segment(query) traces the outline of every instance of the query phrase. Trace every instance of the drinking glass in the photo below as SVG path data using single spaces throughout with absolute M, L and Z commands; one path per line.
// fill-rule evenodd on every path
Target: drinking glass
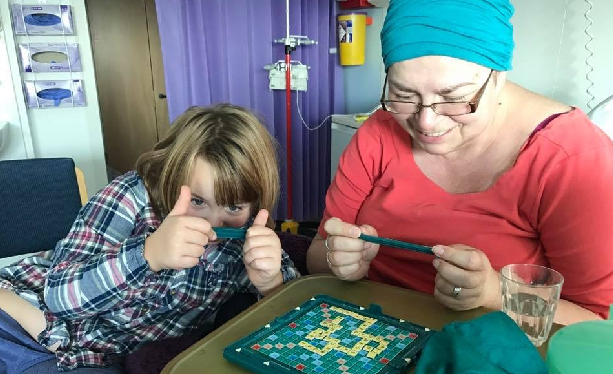
M 560 295 L 564 279 L 560 273 L 552 269 L 543 266 L 528 264 L 511 264 L 501 268 L 502 282 L 502 310 L 514 320 L 535 346 L 539 346 L 546 341 L 550 332 Z

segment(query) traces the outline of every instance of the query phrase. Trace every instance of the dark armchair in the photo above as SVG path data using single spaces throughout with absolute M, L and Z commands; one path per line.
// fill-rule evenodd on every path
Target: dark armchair
M 45 250 L 53 249 L 57 241 L 66 236 L 77 215 L 82 203 L 77 174 L 73 160 L 68 158 L 40 158 L 34 159 L 0 161 L 0 258 L 8 257 Z

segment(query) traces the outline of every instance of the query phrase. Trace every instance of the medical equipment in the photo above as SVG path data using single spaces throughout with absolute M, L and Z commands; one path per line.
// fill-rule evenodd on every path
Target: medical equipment
M 74 33 L 73 26 L 73 20 L 71 6 L 67 5 L 31 5 L 13 4 L 11 9 L 12 11 L 12 19 L 15 35 L 71 35 Z
M 269 70 L 270 89 L 285 89 L 286 97 L 286 156 L 287 178 L 287 216 L 285 221 L 281 226 L 281 231 L 289 231 L 297 235 L 298 223 L 293 221 L 292 186 L 291 153 L 292 155 L 291 118 L 291 89 L 306 91 L 306 85 L 308 78 L 308 66 L 301 64 L 300 62 L 291 60 L 291 54 L 299 45 L 308 45 L 317 44 L 317 41 L 311 40 L 305 36 L 290 35 L 289 14 L 289 0 L 286 0 L 286 34 L 285 38 L 279 39 L 275 39 L 273 43 L 283 43 L 285 46 L 285 60 L 280 60 L 273 64 L 266 65 L 264 68 Z M 293 68 L 297 68 L 297 73 L 292 75 Z M 282 85 L 282 77 L 284 72 L 285 77 L 285 81 Z
M 338 15 L 337 28 L 338 32 L 340 64 L 345 66 L 348 65 L 362 65 L 365 61 L 366 26 L 372 23 L 372 18 L 367 17 L 365 13 L 351 13 Z
M 289 69 L 286 69 L 286 60 L 280 60 L 272 64 L 265 65 L 264 68 L 269 71 L 269 90 L 286 90 L 287 82 L 287 75 L 289 70 L 290 91 L 307 91 L 308 71 L 310 67 L 298 61 L 290 60 L 290 64 Z M 286 45 L 286 56 L 290 48 L 289 55 L 300 45 L 310 45 L 317 44 L 317 41 L 311 40 L 305 36 L 289 35 L 289 31 L 287 31 L 288 35 L 287 38 L 275 39 L 273 43 L 281 43 Z
M 290 69 L 291 73 L 290 84 L 290 90 L 299 91 L 307 91 L 308 72 L 309 66 L 305 65 L 298 61 L 291 61 L 291 65 Z M 279 61 L 273 64 L 266 65 L 265 69 L 269 70 L 269 90 L 286 90 L 286 66 L 284 61 Z
M 26 44 L 19 44 L 19 48 L 23 72 L 45 72 L 58 71 L 77 72 L 82 71 L 81 60 L 77 43 L 28 43 Z
M 85 106 L 85 100 L 82 82 L 81 80 L 38 80 L 36 81 L 25 81 L 24 84 L 27 104 L 28 108 L 43 108 L 64 107 Z
M 369 1 L 365 0 L 364 0 L 337 0 L 340 9 L 346 9 L 367 8 L 371 8 L 375 6 Z

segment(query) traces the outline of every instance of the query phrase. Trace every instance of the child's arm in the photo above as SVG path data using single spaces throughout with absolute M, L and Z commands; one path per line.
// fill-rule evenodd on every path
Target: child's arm
M 123 180 L 113 182 L 91 199 L 82 210 L 66 238 L 57 243 L 53 256 L 53 262 L 45 285 L 44 302 L 53 314 L 61 318 L 84 318 L 112 308 L 126 299 L 127 295 L 137 292 L 144 287 L 155 278 L 142 254 L 145 238 L 156 228 L 148 226 L 149 222 L 141 215 L 148 214 L 145 210 L 147 198 L 145 189 L 132 182 L 137 179 L 133 175 L 130 181 Z

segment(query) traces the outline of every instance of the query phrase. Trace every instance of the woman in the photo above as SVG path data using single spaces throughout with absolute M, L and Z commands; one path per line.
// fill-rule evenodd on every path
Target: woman
M 553 267 L 566 277 L 555 321 L 563 324 L 606 317 L 613 298 L 613 236 L 609 232 L 613 224 L 613 196 L 607 183 L 613 179 L 613 143 L 579 110 L 538 95 L 506 80 L 506 71 L 510 69 L 513 46 L 511 19 L 513 9 L 508 0 L 431 1 L 419 0 L 391 0 L 381 37 L 387 77 L 382 98 L 383 108 L 366 121 L 357 132 L 341 158 L 336 176 L 326 195 L 326 209 L 319 232 L 308 253 L 309 272 L 331 272 L 346 280 L 370 279 L 433 294 L 443 304 L 458 311 L 480 307 L 501 309 L 500 268 L 509 263 L 530 263 Z M 362 233 L 434 246 L 435 257 L 376 245 L 356 239 Z

